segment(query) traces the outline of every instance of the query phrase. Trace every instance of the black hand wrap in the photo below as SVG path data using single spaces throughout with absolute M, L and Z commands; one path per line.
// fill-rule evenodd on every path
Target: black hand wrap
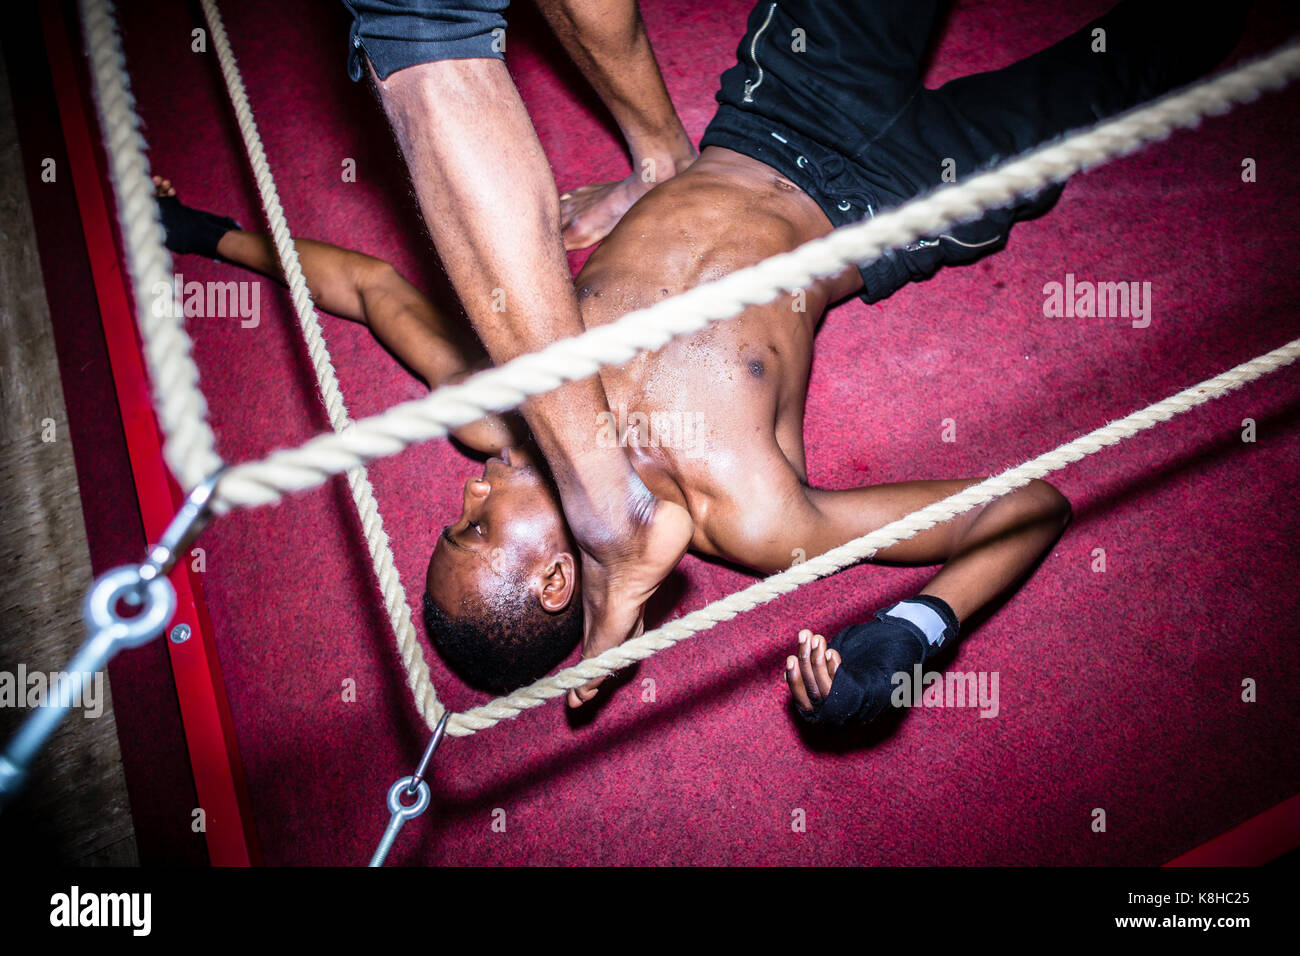
M 185 206 L 174 196 L 157 197 L 163 226 L 166 234 L 165 245 L 173 252 L 179 254 L 196 253 L 212 258 L 219 258 L 216 245 L 227 232 L 241 228 L 235 220 Z
M 911 600 L 923 603 L 934 609 L 947 625 L 939 643 L 931 645 L 923 631 L 910 621 L 887 615 L 890 608 L 879 611 L 871 621 L 847 628 L 828 643 L 828 649 L 837 651 L 841 659 L 828 695 L 823 701 L 814 701 L 812 711 L 798 711 L 809 722 L 834 724 L 865 723 L 874 719 L 888 707 L 895 686 L 894 675 L 901 673 L 911 674 L 914 667 L 954 639 L 958 629 L 957 618 L 946 602 L 929 595 L 921 595 Z

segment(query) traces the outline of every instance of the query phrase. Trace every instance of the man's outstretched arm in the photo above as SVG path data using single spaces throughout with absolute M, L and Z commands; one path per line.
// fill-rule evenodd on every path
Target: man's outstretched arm
M 805 717 L 837 723 L 870 720 L 888 706 L 894 674 L 906 671 L 956 641 L 961 623 L 1022 580 L 1059 536 L 1071 514 L 1069 503 L 1051 484 L 1038 480 L 878 553 L 875 560 L 911 564 L 945 564 L 918 596 L 886 608 L 868 622 L 847 629 L 830 642 L 807 631 L 800 633 L 797 653 L 787 659 L 786 676 L 795 704 Z M 810 540 L 810 553 L 818 553 L 878 528 L 974 484 L 975 480 L 907 482 L 846 491 L 807 491 L 806 527 Z
M 873 560 L 908 565 L 944 565 L 917 596 L 885 609 L 870 621 L 847 629 L 830 642 L 810 632 L 801 632 L 796 653 L 787 659 L 786 679 L 797 708 L 809 719 L 838 723 L 869 720 L 888 704 L 893 673 L 911 671 L 912 666 L 956 641 L 961 623 L 1022 580 L 1060 534 L 1070 515 L 1069 503 L 1050 483 L 1036 481 L 877 553 Z M 979 480 L 913 481 L 834 491 L 807 488 L 789 467 L 752 468 L 752 486 L 736 489 L 735 502 L 765 502 L 764 508 L 717 509 L 707 537 L 720 555 L 766 572 L 782 571 L 798 559 L 814 557 L 967 488 Z
M 522 102 L 501 60 L 478 58 L 430 62 L 402 69 L 375 83 L 411 174 L 424 217 L 447 272 L 482 343 L 496 364 L 584 331 L 560 236 L 559 203 L 550 169 Z M 600 446 L 596 422 L 609 407 L 598 375 L 526 401 L 522 410 L 557 483 L 566 518 L 581 550 L 587 657 L 623 642 L 639 624 L 644 604 L 684 553 L 692 533 L 689 515 L 680 506 L 657 501 L 635 474 L 622 448 Z M 590 688 L 569 697 L 574 706 L 590 695 Z

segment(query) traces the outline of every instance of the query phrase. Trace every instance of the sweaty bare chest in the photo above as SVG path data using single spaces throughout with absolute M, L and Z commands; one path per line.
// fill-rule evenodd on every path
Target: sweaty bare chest
M 611 409 L 603 438 L 607 441 L 616 436 L 621 446 L 634 450 L 680 475 L 723 467 L 740 452 L 762 440 L 771 441 L 787 370 L 782 355 L 774 343 L 734 334 L 741 330 L 712 328 L 635 359 L 628 365 L 602 373 Z

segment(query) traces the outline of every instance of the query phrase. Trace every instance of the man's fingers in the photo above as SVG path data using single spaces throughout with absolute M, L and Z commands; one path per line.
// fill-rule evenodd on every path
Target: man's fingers
M 832 682 L 840 666 L 841 661 L 838 651 L 831 650 L 827 652 L 827 660 L 828 672 Z
M 580 707 L 587 699 L 583 694 L 583 688 L 574 688 L 569 691 L 567 702 L 569 707 L 574 708 Z
M 827 666 L 827 658 L 828 652 L 824 635 L 813 635 L 816 645 L 812 655 L 812 661 L 818 696 L 823 699 L 829 695 L 832 679 Z
M 806 711 L 811 710 L 812 706 L 805 689 L 802 677 L 799 672 L 798 662 L 796 656 L 789 656 L 786 663 L 786 680 L 796 706 L 800 709 Z
M 812 663 L 812 648 L 817 636 L 805 631 L 799 634 L 800 641 L 798 657 L 800 673 L 806 690 L 810 697 L 816 699 L 820 697 L 818 686 Z
M 567 703 L 570 708 L 578 708 L 596 696 L 597 689 L 603 678 L 570 690 L 568 694 Z

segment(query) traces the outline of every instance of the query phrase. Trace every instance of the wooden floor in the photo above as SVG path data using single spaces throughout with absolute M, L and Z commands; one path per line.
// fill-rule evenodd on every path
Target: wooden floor
M 0 58 L 0 181 L 7 187 L 0 191 L 0 673 L 17 676 L 19 667 L 45 674 L 62 669 L 84 637 L 79 608 L 92 577 L 72 449 L 23 167 L 42 158 L 20 154 L 7 72 Z M 35 864 L 132 865 L 138 858 L 110 698 L 97 719 L 75 711 L 59 730 L 33 770 L 27 791 L 0 815 L 0 844 L 10 865 L 12 850 L 42 855 Z M 0 706 L 0 741 L 5 740 L 29 712 L 24 706 Z M 102 685 L 109 698 L 106 673 Z

